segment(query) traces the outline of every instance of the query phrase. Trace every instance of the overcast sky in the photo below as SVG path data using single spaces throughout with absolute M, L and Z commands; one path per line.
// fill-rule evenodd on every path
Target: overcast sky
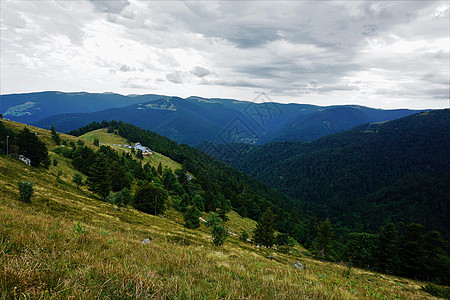
M 273 101 L 304 103 L 323 105 L 340 104 L 356 104 L 382 108 L 444 108 L 449 106 L 449 50 L 450 46 L 449 1 L 369 1 L 309 2 L 303 1 L 195 2 L 115 0 L 110 1 L 18 1 L 1 0 L 1 94 L 51 90 L 67 91 L 112 92 L 124 94 L 155 94 L 231 98 L 251 101 L 261 92 L 266 92 Z

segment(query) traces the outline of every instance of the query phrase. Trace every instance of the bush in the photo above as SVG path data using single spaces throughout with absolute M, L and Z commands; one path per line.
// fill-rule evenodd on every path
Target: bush
M 224 226 L 222 222 L 223 222 L 219 215 L 217 213 L 211 212 L 213 213 L 210 213 L 206 221 L 207 221 L 206 226 L 211 228 L 212 243 L 216 246 L 222 246 L 229 235 L 228 228 Z
M 109 195 L 106 199 L 106 201 L 114 205 L 116 205 L 118 210 L 120 211 L 122 207 L 126 207 L 131 201 L 132 199 L 132 195 L 129 189 L 127 188 L 123 188 L 122 190 L 116 193 L 112 192 L 111 191 Z
M 18 186 L 20 194 L 19 200 L 26 203 L 31 203 L 31 198 L 33 194 L 34 189 L 33 188 L 33 182 L 30 182 L 18 181 Z
M 72 182 L 74 182 L 76 184 L 77 188 L 81 185 L 82 185 L 83 181 L 82 175 L 78 173 L 74 174 L 72 178 Z
M 248 238 L 249 238 L 249 234 L 244 230 L 240 233 L 239 238 L 242 242 L 247 242 Z
M 424 287 L 422 287 L 423 290 L 428 293 L 434 296 L 446 299 L 450 299 L 450 287 L 443 287 L 430 283 L 429 283 Z

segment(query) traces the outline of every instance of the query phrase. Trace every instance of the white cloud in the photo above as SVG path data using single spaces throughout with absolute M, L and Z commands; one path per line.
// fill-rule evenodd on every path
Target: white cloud
M 159 93 L 185 97 L 193 95 L 253 100 L 255 90 L 270 91 L 272 99 L 282 102 L 295 102 L 325 105 L 350 103 L 381 107 L 435 108 L 448 106 L 449 68 L 449 4 L 445 1 L 431 1 L 361 2 L 355 1 L 333 2 L 247 2 L 210 1 L 206 2 L 110 1 L 19 1 L 5 0 L 0 2 L 1 7 L 1 93 L 25 92 L 43 90 L 85 91 L 131 93 L 151 93 L 157 88 Z

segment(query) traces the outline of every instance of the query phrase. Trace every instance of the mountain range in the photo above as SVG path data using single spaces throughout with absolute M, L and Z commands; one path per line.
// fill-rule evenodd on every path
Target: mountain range
M 5 118 L 43 128 L 50 128 L 53 124 L 58 131 L 65 132 L 84 126 L 94 121 L 111 120 L 121 120 L 168 137 L 178 142 L 195 145 L 205 141 L 216 143 L 235 143 L 262 144 L 275 141 L 296 140 L 312 141 L 326 135 L 344 131 L 361 124 L 393 120 L 419 111 L 405 109 L 387 110 L 370 108 L 356 105 L 320 106 L 301 104 L 281 104 L 270 101 L 269 97 L 263 94 L 253 102 L 214 98 L 210 99 L 198 97 L 181 98 L 161 95 L 132 95 L 126 96 L 110 93 L 97 94 L 89 93 L 40 92 L 36 93 L 0 95 L 0 111 Z

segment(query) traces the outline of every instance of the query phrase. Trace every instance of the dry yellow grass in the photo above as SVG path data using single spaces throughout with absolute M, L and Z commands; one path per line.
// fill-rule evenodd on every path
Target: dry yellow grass
M 253 245 L 240 242 L 236 237 L 231 236 L 222 249 L 211 245 L 208 230 L 204 227 L 194 231 L 185 229 L 182 225 L 182 214 L 169 208 L 164 217 L 148 215 L 130 208 L 119 212 L 106 203 L 98 201 L 89 191 L 78 188 L 63 176 L 64 183 L 57 183 L 55 173 L 59 168 L 68 177 L 74 172 L 67 161 L 58 155 L 52 153 L 60 162 L 56 168 L 52 166 L 50 170 L 32 168 L 13 158 L 0 157 L 0 291 L 2 299 L 20 298 L 41 299 L 90 299 L 94 298 L 123 299 L 127 298 L 148 299 L 430 299 L 434 298 L 420 290 L 422 282 L 353 269 L 347 275 L 345 266 L 318 261 L 302 255 L 282 254 L 273 249 L 257 248 Z M 35 192 L 30 205 L 18 201 L 17 180 L 34 181 Z M 232 213 L 228 223 L 232 231 L 248 230 L 255 223 Z M 292 265 L 299 260 L 307 269 L 299 270 Z M 146 238 L 151 238 L 151 244 L 140 243 Z M 63 135 L 64 139 L 76 139 Z M 274 259 L 268 259 L 266 255 L 272 255 Z

